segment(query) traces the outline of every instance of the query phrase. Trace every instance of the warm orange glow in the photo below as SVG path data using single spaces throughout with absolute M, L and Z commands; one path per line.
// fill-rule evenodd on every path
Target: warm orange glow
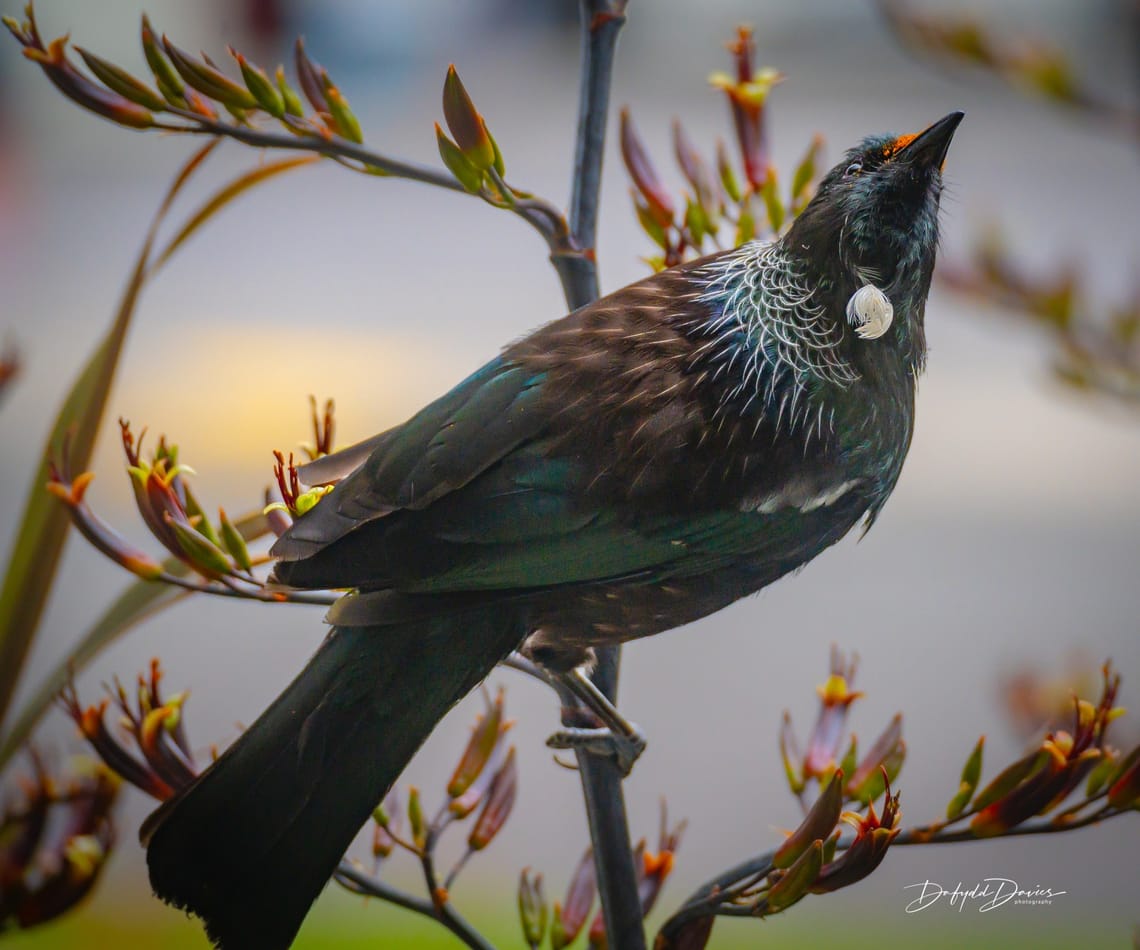
M 917 137 L 917 134 L 906 134 L 898 137 L 884 149 L 884 157 L 888 158 L 907 146 Z

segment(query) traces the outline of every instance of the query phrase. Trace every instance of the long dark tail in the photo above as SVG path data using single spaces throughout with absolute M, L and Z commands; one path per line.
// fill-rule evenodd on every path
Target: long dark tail
M 306 668 L 251 727 L 187 790 L 155 811 L 142 828 L 152 886 L 159 898 L 202 917 L 209 935 L 221 948 L 288 948 L 307 913 L 359 829 L 445 712 L 484 678 L 522 638 L 508 610 L 493 609 L 390 626 L 334 628 Z

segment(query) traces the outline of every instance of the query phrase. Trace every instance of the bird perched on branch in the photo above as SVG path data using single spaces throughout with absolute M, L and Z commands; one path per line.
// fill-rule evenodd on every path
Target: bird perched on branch
M 585 698 L 611 732 L 579 738 L 611 751 L 627 769 L 644 743 L 579 673 L 594 647 L 662 632 L 708 615 L 805 564 L 862 520 L 873 522 L 899 477 L 912 436 L 916 380 L 925 362 L 924 310 L 935 260 L 942 164 L 962 113 L 955 111 L 917 135 L 868 138 L 823 178 L 816 195 L 778 242 L 749 244 L 658 273 L 580 309 L 521 340 L 402 425 L 302 470 L 307 483 L 336 486 L 276 543 L 276 577 L 284 584 L 308 588 L 353 588 L 330 612 L 331 632 L 310 663 L 265 713 L 186 791 L 160 808 L 144 827 L 151 881 L 158 896 L 203 918 L 210 936 L 223 948 L 286 948 L 352 839 L 439 719 L 517 647 Z

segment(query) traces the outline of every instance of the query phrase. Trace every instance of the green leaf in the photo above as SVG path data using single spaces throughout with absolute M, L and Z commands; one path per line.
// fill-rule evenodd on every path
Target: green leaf
M 138 580 L 127 587 L 80 639 L 76 648 L 40 681 L 0 745 L 0 770 L 19 751 L 70 678 L 79 674 L 103 650 L 132 628 L 194 593 L 168 584 Z M 261 512 L 254 512 L 239 519 L 231 526 L 244 541 L 253 541 L 267 534 L 269 530 L 267 520 Z M 190 571 L 183 561 L 170 557 L 163 564 L 164 571 L 175 576 L 186 576 Z
M 70 453 L 68 463 L 72 472 L 81 472 L 88 466 L 120 354 L 143 287 L 153 269 L 147 266 L 156 231 L 179 191 L 216 145 L 216 140 L 203 147 L 185 164 L 160 205 L 124 291 L 111 326 L 71 388 L 55 420 L 33 480 L 0 592 L 0 725 L 4 719 L 43 610 L 71 523 L 68 510 L 42 488 L 48 482 L 48 457 L 59 457 L 66 441 Z

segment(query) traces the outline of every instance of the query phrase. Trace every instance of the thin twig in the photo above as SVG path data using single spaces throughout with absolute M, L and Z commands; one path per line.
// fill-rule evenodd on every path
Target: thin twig
M 343 860 L 334 875 L 335 880 L 351 892 L 366 896 L 372 896 L 439 921 L 467 946 L 479 950 L 497 950 L 494 946 L 479 934 L 453 906 L 449 901 L 438 907 L 431 901 L 411 895 L 390 886 L 376 878 L 363 872 Z
M 222 136 L 255 147 L 283 150 L 309 151 L 329 157 L 340 157 L 355 160 L 393 176 L 419 182 L 454 191 L 466 193 L 466 189 L 452 176 L 444 171 L 378 154 L 356 143 L 332 134 L 326 136 L 317 134 L 311 129 L 300 127 L 297 135 L 273 132 L 247 125 L 238 125 L 210 119 L 193 112 L 170 107 L 168 111 L 192 123 L 191 125 L 158 125 L 159 129 L 182 134 L 204 134 Z
M 772 870 L 775 851 L 770 851 L 745 861 L 701 885 L 662 926 L 660 934 L 667 937 L 676 933 L 682 925 L 695 918 L 715 913 L 727 894 L 732 893 L 736 885 L 743 881 L 758 879 Z
M 1085 827 L 1124 813 L 1106 805 L 1090 814 L 1066 823 L 1058 824 L 1052 821 L 1022 824 L 1006 830 L 999 835 L 979 836 L 968 828 L 950 832 L 940 832 L 929 836 L 923 828 L 903 830 L 893 841 L 892 845 L 907 845 L 953 843 L 959 842 L 1065 832 Z
M 193 123 L 187 126 L 156 124 L 157 128 L 176 133 L 224 136 L 254 147 L 311 152 L 333 159 L 356 171 L 379 171 L 389 176 L 418 182 L 464 194 L 469 193 L 453 176 L 430 167 L 378 154 L 339 136 L 318 134 L 303 124 L 296 123 L 298 135 L 275 133 L 251 126 L 237 125 L 210 119 L 188 111 L 170 107 L 170 112 Z M 537 197 L 513 198 L 508 208 L 538 231 L 554 255 L 567 254 L 569 238 L 565 218 L 549 203 Z M 349 161 L 361 163 L 361 168 L 349 165 Z
M 179 587 L 188 591 L 223 597 L 251 600 L 267 603 L 296 604 L 330 606 L 339 599 L 341 595 L 316 592 L 256 587 L 246 588 L 203 582 L 192 577 L 182 577 L 166 573 L 144 579 L 149 581 Z

